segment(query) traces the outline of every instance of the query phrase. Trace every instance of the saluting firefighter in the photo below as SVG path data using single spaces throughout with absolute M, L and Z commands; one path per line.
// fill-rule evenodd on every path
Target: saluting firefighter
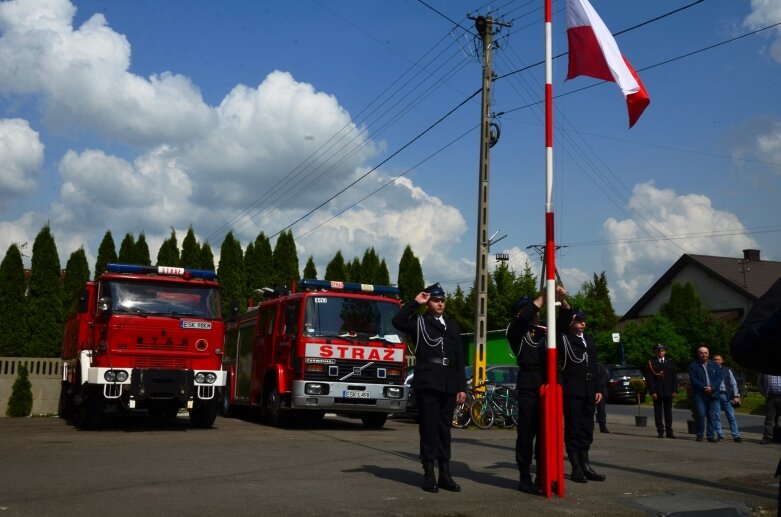
M 557 297 L 561 303 L 561 309 L 557 323 L 557 360 L 561 376 L 563 399 L 564 425 L 564 438 L 565 446 L 572 468 L 570 478 L 573 482 L 584 483 L 588 480 L 597 481 L 605 481 L 605 476 L 594 471 L 590 464 L 589 451 L 593 439 L 595 404 L 601 400 L 602 396 L 598 389 L 598 369 L 596 347 L 593 338 L 585 333 L 586 323 L 586 314 L 572 309 L 567 299 L 566 290 L 559 285 L 556 289 Z
M 412 300 L 404 305 L 392 321 L 395 327 L 409 336 L 416 359 L 412 384 L 418 404 L 419 416 L 420 456 L 424 471 L 422 489 L 428 492 L 438 492 L 439 488 L 457 493 L 461 488 L 450 476 L 451 440 L 451 427 L 455 407 L 466 400 L 465 364 L 459 326 L 455 322 L 444 317 L 445 303 L 445 293 L 440 284 L 436 283 L 427 287 Z M 439 477 L 435 479 L 434 470 L 435 461 L 439 468 Z M 427 311 L 421 315 L 417 310 L 423 305 Z
M 533 459 L 539 460 L 540 390 L 545 375 L 546 355 L 546 328 L 539 326 L 540 319 L 539 311 L 544 302 L 544 293 L 536 298 L 523 297 L 514 304 L 512 310 L 514 318 L 509 325 L 506 334 L 513 355 L 519 368 L 516 386 L 518 406 L 518 421 L 515 453 L 520 475 L 519 491 L 536 495 L 541 493 L 539 481 L 540 477 L 540 465 L 538 460 L 536 484 L 531 481 L 530 466 Z

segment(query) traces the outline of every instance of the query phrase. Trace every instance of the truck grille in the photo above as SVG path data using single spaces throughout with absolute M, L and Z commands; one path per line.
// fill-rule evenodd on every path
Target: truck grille
M 335 381 L 343 379 L 346 382 L 372 383 L 379 384 L 399 384 L 403 382 L 402 375 L 391 375 L 387 372 L 391 369 L 402 369 L 401 365 L 397 363 L 385 362 L 373 362 L 362 360 L 337 360 L 336 365 L 324 365 L 325 371 L 321 373 L 307 372 L 305 375 L 305 380 L 318 381 Z M 386 369 L 386 378 L 381 378 L 377 376 L 378 369 Z M 329 367 L 333 368 L 335 366 L 338 368 L 338 375 L 333 375 L 329 374 Z

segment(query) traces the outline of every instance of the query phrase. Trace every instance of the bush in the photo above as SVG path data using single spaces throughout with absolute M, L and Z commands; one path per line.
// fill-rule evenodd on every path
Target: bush
M 33 402 L 32 390 L 32 386 L 28 378 L 28 372 L 26 366 L 20 366 L 16 379 L 12 387 L 12 391 L 8 401 L 6 415 L 10 417 L 25 417 L 31 414 Z

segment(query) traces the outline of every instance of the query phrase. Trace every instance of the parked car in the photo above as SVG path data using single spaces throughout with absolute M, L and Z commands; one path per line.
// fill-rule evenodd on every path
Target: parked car
M 644 378 L 640 368 L 634 365 L 625 364 L 621 365 L 605 365 L 608 372 L 608 380 L 606 388 L 606 398 L 608 402 L 637 402 L 637 396 L 635 390 L 631 388 L 629 380 L 632 378 Z M 640 400 L 644 402 L 647 392 L 647 386 L 640 395 Z

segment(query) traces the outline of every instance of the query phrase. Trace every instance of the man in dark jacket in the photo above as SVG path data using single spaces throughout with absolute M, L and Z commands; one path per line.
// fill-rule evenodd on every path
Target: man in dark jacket
M 539 311 L 544 302 L 544 294 L 534 299 L 526 296 L 517 301 L 512 308 L 514 318 L 507 329 L 507 338 L 513 355 L 519 368 L 517 382 L 518 420 L 516 446 L 516 461 L 520 474 L 519 491 L 537 495 L 541 493 L 539 485 L 531 482 L 530 467 L 533 458 L 539 458 L 540 394 L 540 390 L 545 374 L 547 349 L 546 348 L 546 329 L 539 326 Z M 540 474 L 538 462 L 537 467 L 537 479 Z
M 572 467 L 570 478 L 573 482 L 584 483 L 588 480 L 597 481 L 605 481 L 605 476 L 594 471 L 590 464 L 589 451 L 593 438 L 595 404 L 601 400 L 602 396 L 597 387 L 598 375 L 596 346 L 592 336 L 585 334 L 586 316 L 583 312 L 573 310 L 570 306 L 564 288 L 560 286 L 555 289 L 562 306 L 557 323 L 557 356 L 561 378 L 563 397 L 565 447 Z
M 666 347 L 658 343 L 655 348 L 656 357 L 648 362 L 648 371 L 646 376 L 649 392 L 653 400 L 655 422 L 658 435 L 657 438 L 663 438 L 666 433 L 667 438 L 675 438 L 672 425 L 672 402 L 677 395 L 678 389 L 677 373 L 674 361 L 666 356 Z
M 405 305 L 393 319 L 393 325 L 411 339 L 416 361 L 412 384 L 418 404 L 419 416 L 420 455 L 424 470 L 423 490 L 436 493 L 439 488 L 451 491 L 460 491 L 460 486 L 450 477 L 451 439 L 451 427 L 454 410 L 457 403 L 463 403 L 466 399 L 465 363 L 459 327 L 455 322 L 443 316 L 445 305 L 445 292 L 438 283 L 428 287 Z M 434 475 L 434 462 L 439 466 L 438 482 Z M 426 305 L 427 311 L 420 316 L 417 308 Z
M 709 442 L 717 442 L 715 435 L 715 411 L 719 411 L 718 399 L 720 386 L 723 380 L 722 370 L 715 362 L 709 359 L 709 351 L 707 347 L 700 347 L 697 351 L 697 359 L 691 363 L 689 367 L 690 383 L 696 411 L 696 441 L 701 442 L 706 434 Z

